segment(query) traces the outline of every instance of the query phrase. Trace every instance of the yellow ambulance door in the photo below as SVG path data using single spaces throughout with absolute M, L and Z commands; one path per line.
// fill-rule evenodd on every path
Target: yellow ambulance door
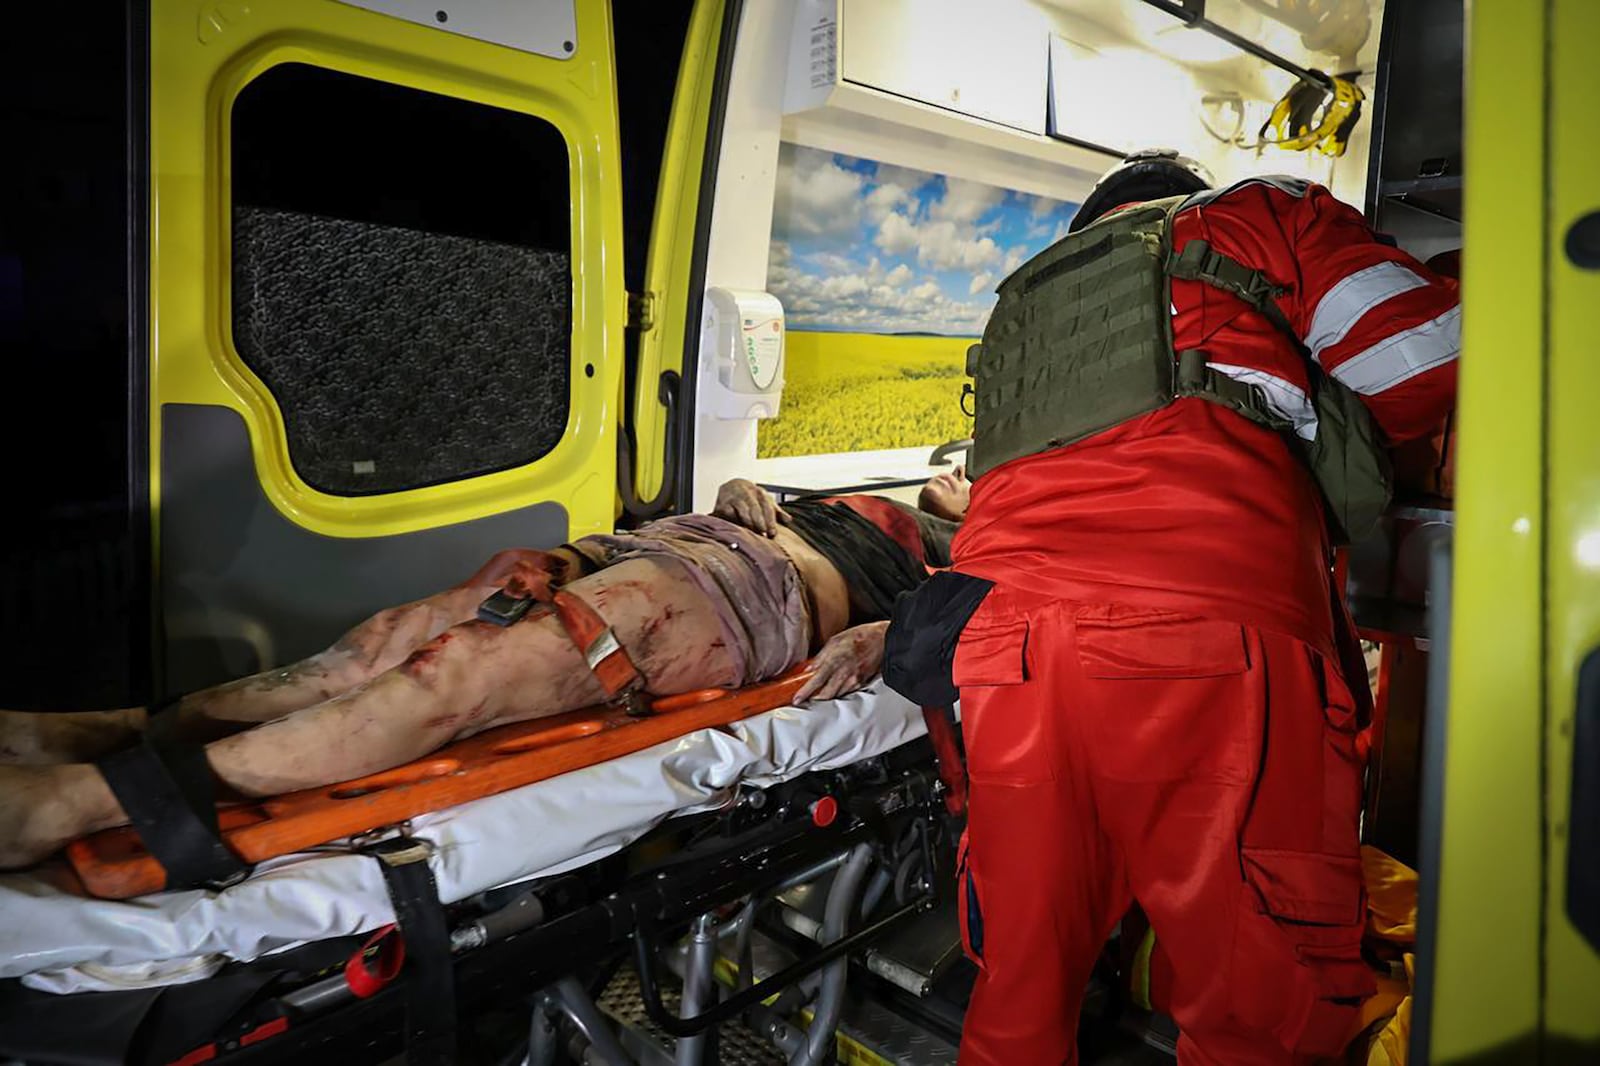
M 1593 112 L 1598 98 L 1592 45 L 1600 38 L 1600 6 L 1589 0 L 1554 0 L 1549 9 L 1547 96 L 1548 167 L 1544 249 L 1549 276 L 1547 323 L 1549 352 L 1546 618 L 1545 771 L 1546 887 L 1543 956 L 1545 1063 L 1600 1063 L 1600 417 L 1600 361 L 1596 358 L 1600 324 L 1600 132 Z
M 618 127 L 610 5 L 586 0 L 540 0 L 511 5 L 474 0 L 153 0 L 150 25 L 151 465 L 165 692 L 177 694 L 314 653 L 367 613 L 454 585 L 500 548 L 548 546 L 611 526 L 616 492 L 616 431 L 627 301 L 622 282 Z
M 1594 339 L 1600 328 L 1600 153 L 1595 139 L 1592 43 L 1600 34 L 1600 7 L 1588 0 L 1490 1 L 1469 6 L 1462 369 L 1457 528 L 1448 613 L 1448 703 L 1431 716 L 1423 836 L 1424 899 L 1419 932 L 1419 977 L 1411 1062 L 1447 1064 L 1561 1064 L 1600 1061 L 1600 539 L 1600 423 L 1594 401 L 1600 382 Z

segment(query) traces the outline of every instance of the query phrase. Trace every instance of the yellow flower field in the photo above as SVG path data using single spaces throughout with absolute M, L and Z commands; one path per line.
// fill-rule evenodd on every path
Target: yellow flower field
M 786 379 L 781 416 L 758 424 L 758 457 L 769 457 L 930 446 L 971 435 L 971 420 L 959 408 L 966 353 L 974 338 L 791 331 L 786 338 Z

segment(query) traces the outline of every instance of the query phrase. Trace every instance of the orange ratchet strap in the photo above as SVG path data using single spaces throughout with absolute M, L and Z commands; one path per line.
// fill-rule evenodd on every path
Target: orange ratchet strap
M 641 701 L 627 698 L 643 688 L 642 676 L 618 640 L 613 630 L 587 602 L 565 591 L 555 591 L 553 605 L 556 616 L 584 656 L 587 666 L 600 682 L 608 697 L 615 699 L 621 697 L 634 709 Z
M 563 627 L 582 653 L 589 668 L 600 683 L 609 699 L 626 707 L 631 714 L 649 714 L 649 708 L 642 695 L 643 677 L 618 640 L 612 627 L 585 601 L 559 588 L 555 580 L 554 557 L 542 554 L 539 571 L 524 567 L 508 581 L 506 586 L 486 599 L 479 607 L 478 618 L 505 628 L 527 616 L 535 605 L 549 604 Z

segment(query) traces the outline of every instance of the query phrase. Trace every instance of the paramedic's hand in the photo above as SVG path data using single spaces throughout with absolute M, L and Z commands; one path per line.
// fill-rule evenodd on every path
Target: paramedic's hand
M 789 516 L 778 506 L 770 495 L 754 483 L 745 479 L 736 478 L 725 483 L 719 488 L 712 514 L 768 537 L 774 537 L 779 524 L 787 525 L 790 521 Z
M 795 703 L 803 703 L 811 699 L 832 699 L 864 687 L 881 671 L 888 621 L 883 621 L 852 627 L 832 637 L 815 657 L 813 675 L 796 694 Z

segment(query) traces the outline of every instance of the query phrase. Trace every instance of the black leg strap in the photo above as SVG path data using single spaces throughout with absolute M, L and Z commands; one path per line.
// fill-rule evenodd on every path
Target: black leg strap
M 409 1066 L 448 1066 L 455 1061 L 455 986 L 447 921 L 428 862 L 430 845 L 405 835 L 370 845 L 364 850 L 378 859 L 396 915 L 396 923 L 405 943 L 406 959 L 402 975 L 406 988 L 406 1047 Z
M 147 849 L 166 871 L 166 889 L 196 887 L 223 888 L 241 881 L 251 870 L 223 844 L 218 828 L 212 773 L 203 747 L 173 742 L 157 733 L 147 733 L 145 742 L 102 759 L 97 766 Z

